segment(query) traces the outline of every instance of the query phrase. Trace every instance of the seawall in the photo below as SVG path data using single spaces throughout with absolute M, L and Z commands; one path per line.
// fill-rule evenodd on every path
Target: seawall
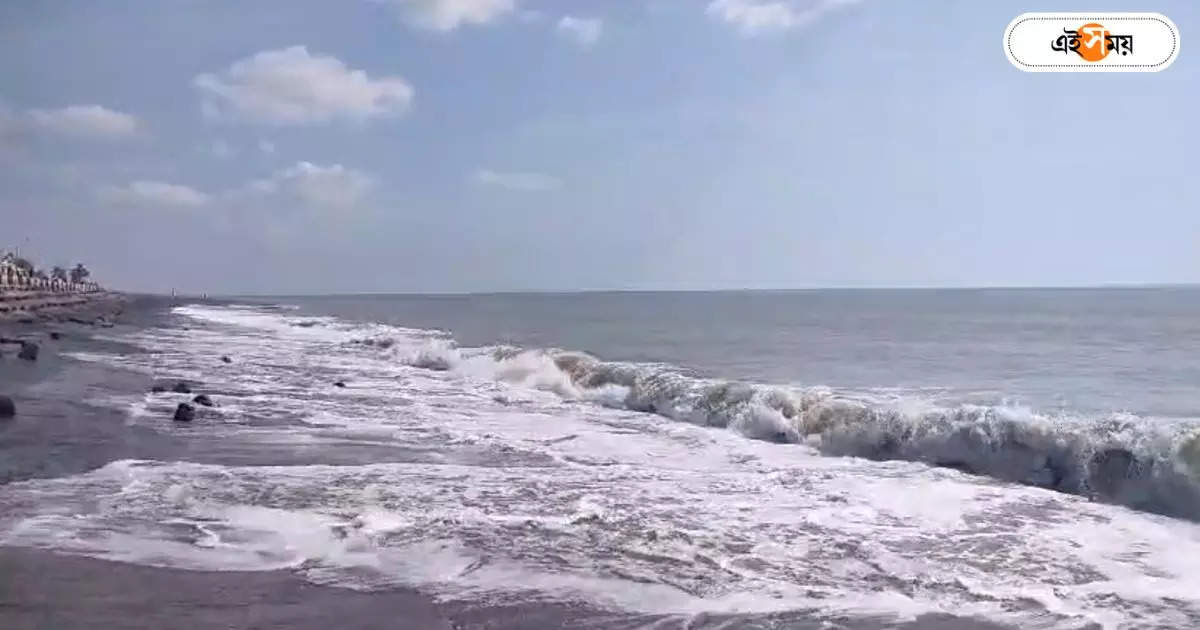
M 119 312 L 124 301 L 124 295 L 103 290 L 91 285 L 86 290 L 14 288 L 0 287 L 0 322 L 14 322 L 33 323 L 37 321 L 65 320 L 74 317 L 86 317 L 89 321 Z

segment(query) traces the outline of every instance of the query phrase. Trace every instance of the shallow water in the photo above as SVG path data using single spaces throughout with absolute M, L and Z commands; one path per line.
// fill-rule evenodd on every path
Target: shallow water
M 945 612 L 1024 627 L 1187 628 L 1200 622 L 1200 527 L 1193 520 L 1196 483 L 1189 456 L 1196 425 L 1184 411 L 1191 404 L 1178 378 L 1163 380 L 1171 402 L 1146 402 L 1119 411 L 1087 393 L 1109 385 L 1065 389 L 1086 377 L 1067 369 L 1083 359 L 1063 359 L 1053 388 L 1090 401 L 1068 411 L 1037 405 L 1038 391 L 1019 387 L 994 401 L 978 394 L 1032 378 L 996 379 L 997 368 L 942 367 L 940 359 L 959 356 L 946 332 L 921 359 L 895 359 L 894 365 L 937 364 L 935 372 L 883 382 L 885 359 L 833 370 L 829 381 L 807 380 L 834 352 L 808 362 L 781 351 L 796 371 L 748 350 L 741 359 L 731 350 L 764 309 L 778 323 L 783 311 L 772 295 L 732 296 L 733 305 L 670 309 L 685 325 L 708 317 L 740 324 L 702 326 L 672 342 L 652 342 L 662 332 L 604 335 L 646 296 L 620 296 L 593 320 L 552 326 L 503 312 L 517 297 L 417 298 L 302 301 L 294 308 L 205 305 L 182 306 L 161 323 L 112 331 L 110 341 L 74 349 L 78 370 L 36 386 L 46 395 L 99 370 L 109 374 L 86 390 L 89 404 L 120 411 L 126 432 L 160 436 L 98 468 L 0 487 L 0 544 L 51 549 L 151 566 L 228 571 L 289 570 L 313 582 L 373 592 L 410 587 L 446 602 L 486 602 L 494 607 L 564 601 L 651 619 L 790 614 L 809 620 L 911 620 Z M 186 427 L 167 420 L 182 396 L 116 385 L 157 378 L 190 379 L 219 403 Z M 1144 354 L 1164 334 L 1186 343 L 1185 306 L 1196 300 L 1155 294 L 1147 303 L 1172 303 L 1162 326 L 1112 323 Z M 844 340 L 845 356 L 916 326 L 872 309 L 857 316 L 863 339 Z M 1026 358 L 1045 355 L 1054 326 L 1007 355 Z M 855 329 L 839 314 L 811 332 L 833 346 L 836 328 Z M 484 300 L 460 336 L 461 300 Z M 922 383 L 953 371 L 958 379 L 930 396 Z M 539 296 L 525 311 L 552 317 L 539 300 L 572 300 L 567 296 Z M 440 324 L 428 304 L 452 304 Z M 811 346 L 801 326 L 784 337 Z M 715 300 L 705 296 L 665 296 L 667 301 Z M 664 323 L 642 315 L 647 329 L 662 331 Z M 890 343 L 911 349 L 918 341 L 905 336 Z M 1004 334 L 976 336 L 981 346 Z M 705 350 L 687 343 L 714 338 Z M 992 318 L 1009 331 L 1010 317 Z

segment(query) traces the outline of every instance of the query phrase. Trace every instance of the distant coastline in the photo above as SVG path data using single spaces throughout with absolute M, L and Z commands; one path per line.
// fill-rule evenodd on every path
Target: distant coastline
M 7 253 L 0 257 L 0 322 L 34 323 L 42 321 L 85 319 L 90 322 L 119 312 L 123 295 L 107 290 L 90 278 L 90 271 L 81 263 L 70 269 L 56 266 L 48 272 L 37 268 L 28 260 L 15 253 Z

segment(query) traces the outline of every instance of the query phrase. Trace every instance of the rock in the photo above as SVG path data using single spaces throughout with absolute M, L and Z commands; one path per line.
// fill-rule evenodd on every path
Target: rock
M 166 386 L 156 384 L 151 387 L 151 393 L 157 394 L 166 392 L 167 390 Z
M 38 358 L 40 348 L 36 343 L 30 342 L 23 342 L 20 350 L 18 354 L 18 358 L 29 361 L 36 361 Z
M 56 331 L 51 331 L 49 334 L 49 338 L 53 340 L 60 340 L 62 336 L 60 332 Z
M 181 381 L 175 384 L 172 389 L 172 392 L 176 393 L 185 394 L 189 394 L 193 392 L 190 385 L 185 382 Z
M 333 386 L 340 388 L 344 388 L 346 387 L 346 383 L 342 381 L 336 381 Z
M 0 418 L 11 418 L 15 416 L 16 412 L 15 403 L 11 397 L 0 395 Z
M 221 359 L 222 362 L 228 364 L 232 363 L 232 361 L 230 357 L 226 356 L 222 356 Z
M 179 422 L 191 422 L 195 417 L 195 408 L 191 405 L 187 403 L 180 403 L 177 407 L 172 420 Z
M 214 405 L 212 401 L 208 395 L 204 394 L 200 394 L 193 398 L 193 402 L 199 405 L 207 407 L 213 407 Z
M 16 320 L 21 324 L 31 324 L 35 323 L 35 319 L 32 317 L 23 317 Z

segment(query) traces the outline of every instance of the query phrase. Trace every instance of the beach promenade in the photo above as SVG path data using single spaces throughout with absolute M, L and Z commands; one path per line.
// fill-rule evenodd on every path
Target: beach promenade
M 63 316 L 97 302 L 110 302 L 117 296 L 94 282 L 77 282 L 56 278 L 41 278 L 22 273 L 13 265 L 0 263 L 0 321 Z

